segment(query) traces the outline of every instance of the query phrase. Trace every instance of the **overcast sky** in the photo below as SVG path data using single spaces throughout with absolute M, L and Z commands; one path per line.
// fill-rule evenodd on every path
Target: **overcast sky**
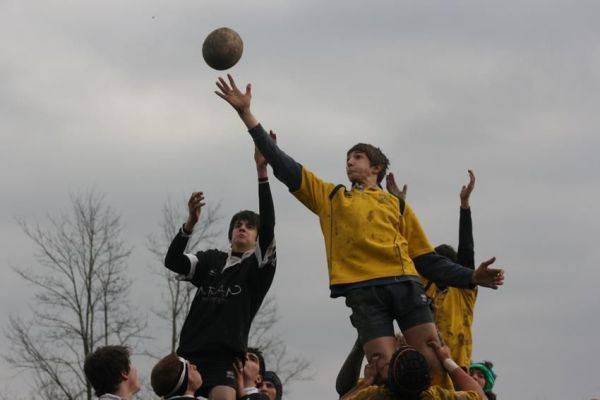
M 251 140 L 234 111 L 213 93 L 218 72 L 205 65 L 200 52 L 205 35 L 223 25 L 238 30 L 244 41 L 244 55 L 231 71 L 240 83 L 253 82 L 253 110 L 263 125 L 278 132 L 280 147 L 328 181 L 345 183 L 345 151 L 358 141 L 376 144 L 386 152 L 399 182 L 409 184 L 408 198 L 433 243 L 457 243 L 459 191 L 471 167 L 478 178 L 472 201 L 477 262 L 493 255 L 506 271 L 506 284 L 500 291 L 480 290 L 474 325 L 474 360 L 491 359 L 498 374 L 496 392 L 504 399 L 589 399 L 600 394 L 598 330 L 600 272 L 595 249 L 600 233 L 599 142 L 600 112 L 600 3 L 596 1 L 296 1 L 274 0 L 132 1 L 0 0 L 0 263 L 0 316 L 4 328 L 9 315 L 27 315 L 33 292 L 9 266 L 35 266 L 31 243 L 14 222 L 19 215 L 34 221 L 69 211 L 69 193 L 91 187 L 106 194 L 106 200 L 123 218 L 125 239 L 134 247 L 130 275 L 136 279 L 131 295 L 142 311 L 158 303 L 146 267 L 151 257 L 143 246 L 147 235 L 157 231 L 162 203 L 170 196 L 183 204 L 190 192 L 203 189 L 210 204 L 221 202 L 226 219 L 241 208 L 258 208 Z M 318 221 L 277 182 L 272 182 L 277 218 L 278 271 L 271 292 L 277 299 L 282 318 L 278 328 L 292 351 L 314 360 L 315 381 L 294 385 L 288 399 L 335 399 L 334 381 L 338 370 L 355 337 L 343 299 L 329 299 L 324 252 Z M 28 391 L 27 384 L 2 362 L 0 366 L 0 385 L 16 393 Z M 0 350 L 7 352 L 6 340 L 1 338 Z M 149 365 L 139 372 L 148 376 Z

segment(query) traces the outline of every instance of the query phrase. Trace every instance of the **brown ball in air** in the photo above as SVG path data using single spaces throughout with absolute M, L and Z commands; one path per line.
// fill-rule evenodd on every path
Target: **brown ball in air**
M 218 70 L 225 70 L 231 68 L 238 62 L 242 55 L 243 49 L 243 43 L 241 38 L 238 33 L 231 29 L 226 27 L 222 27 L 211 32 L 206 38 L 203 44 L 202 51 L 205 62 L 212 68 Z

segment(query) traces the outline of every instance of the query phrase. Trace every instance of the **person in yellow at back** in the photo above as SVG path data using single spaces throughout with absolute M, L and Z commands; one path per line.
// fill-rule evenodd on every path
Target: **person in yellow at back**
M 495 287 L 503 283 L 503 270 L 488 268 L 494 262 L 493 258 L 485 262 L 474 272 L 435 254 L 431 245 L 413 209 L 397 197 L 381 189 L 381 182 L 385 176 L 389 162 L 381 150 L 369 144 L 356 144 L 346 154 L 346 171 L 351 188 L 323 181 L 308 169 L 283 152 L 270 137 L 251 111 L 251 85 L 247 85 L 245 93 L 239 90 L 229 74 L 228 81 L 219 77 L 216 93 L 234 108 L 248 129 L 255 144 L 271 165 L 275 176 L 286 185 L 295 197 L 318 216 L 325 243 L 329 273 L 331 297 L 345 296 L 348 307 L 352 309 L 351 322 L 358 331 L 368 362 L 376 355 L 387 363 L 395 349 L 393 322 L 397 322 L 408 343 L 424 353 L 437 376 L 442 377 L 442 367 L 426 342 L 439 339 L 418 273 L 438 283 L 469 288 L 473 284 Z
M 434 308 L 434 314 L 435 322 L 442 340 L 448 344 L 453 358 L 463 370 L 468 371 L 471 363 L 472 345 L 472 328 L 475 304 L 477 296 L 477 286 L 466 288 L 458 288 L 439 285 L 432 281 L 424 279 L 425 289 L 426 294 L 432 301 Z M 470 202 L 470 197 L 475 185 L 475 176 L 472 170 L 468 170 L 469 180 L 467 185 L 462 186 L 460 193 L 460 208 L 458 252 L 449 244 L 442 244 L 435 247 L 435 253 L 446 257 L 452 261 L 473 270 L 475 268 L 473 230 L 472 225 Z M 400 197 L 406 197 L 406 184 L 401 192 L 392 174 L 387 180 L 387 189 L 392 193 Z
M 429 344 L 435 352 L 436 356 L 448 373 L 454 386 L 460 390 L 448 389 L 433 385 L 428 364 L 423 355 L 411 346 L 401 346 L 393 355 L 390 362 L 386 364 L 379 357 L 374 357 L 374 361 L 370 368 L 371 374 L 362 381 L 352 390 L 342 397 L 341 400 L 479 400 L 486 400 L 487 398 L 480 385 L 451 359 L 449 348 L 445 345 L 441 346 L 433 340 Z M 384 380 L 383 376 L 388 376 Z
M 465 288 L 457 288 L 440 286 L 428 281 L 426 285 L 426 294 L 433 300 L 435 321 L 442 339 L 448 344 L 453 358 L 463 370 L 468 371 L 471 363 L 472 345 L 472 328 L 475 304 L 477 297 L 477 287 Z M 459 240 L 457 253 L 449 244 L 438 245 L 435 249 L 436 253 L 442 255 L 459 264 L 471 269 L 475 268 L 474 255 L 474 245 L 470 205 L 469 200 L 475 185 L 475 175 L 469 170 L 469 183 L 462 187 L 460 194 L 460 204 Z

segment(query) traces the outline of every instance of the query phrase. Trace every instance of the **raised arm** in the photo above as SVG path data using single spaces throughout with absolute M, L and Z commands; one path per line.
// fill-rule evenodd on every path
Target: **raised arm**
M 475 177 L 473 171 L 468 169 L 469 179 L 469 183 L 462 187 L 460 194 L 461 205 L 460 210 L 459 235 L 459 239 L 457 255 L 457 261 L 459 264 L 471 269 L 475 269 L 474 252 L 474 244 L 472 228 L 472 223 L 470 205 L 470 197 L 475 185 Z
M 203 192 L 194 192 L 190 197 L 188 204 L 188 218 L 186 222 L 174 238 L 170 245 L 165 258 L 165 266 L 169 269 L 181 275 L 188 276 L 192 265 L 192 261 L 185 253 L 186 246 L 195 226 L 199 222 L 202 207 L 205 205 Z
M 362 363 L 364 356 L 364 351 L 358 337 L 340 370 L 336 379 L 336 390 L 339 396 L 343 396 L 356 386 L 360 377 Z
M 266 159 L 256 146 L 254 155 L 257 171 L 259 191 L 259 205 L 260 225 L 258 235 L 259 245 L 261 250 L 261 254 L 265 254 L 273 242 L 274 238 L 274 233 L 275 217 L 273 201 L 268 180 L 268 171 L 267 166 L 268 164 Z M 276 136 L 273 132 L 270 133 L 272 141 L 276 141 Z
M 489 267 L 496 261 L 494 257 L 481 263 L 477 269 L 473 270 L 452 262 L 447 258 L 433 253 L 429 253 L 417 257 L 413 260 L 420 275 L 442 287 L 448 286 L 462 288 L 470 288 L 476 285 L 496 289 L 504 283 L 504 270 Z
M 219 90 L 214 92 L 226 101 L 234 108 L 249 131 L 253 139 L 256 146 L 268 161 L 272 168 L 276 177 L 281 181 L 293 192 L 300 188 L 302 166 L 280 149 L 275 142 L 267 133 L 251 111 L 251 84 L 247 84 L 245 93 L 241 92 L 236 85 L 234 79 L 228 74 L 228 83 L 221 76 L 216 84 Z

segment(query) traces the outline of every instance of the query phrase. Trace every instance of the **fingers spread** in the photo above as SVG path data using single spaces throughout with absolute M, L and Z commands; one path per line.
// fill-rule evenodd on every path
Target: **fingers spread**
M 227 74 L 228 79 L 232 89 L 237 91 L 238 89 L 233 78 L 230 74 Z

